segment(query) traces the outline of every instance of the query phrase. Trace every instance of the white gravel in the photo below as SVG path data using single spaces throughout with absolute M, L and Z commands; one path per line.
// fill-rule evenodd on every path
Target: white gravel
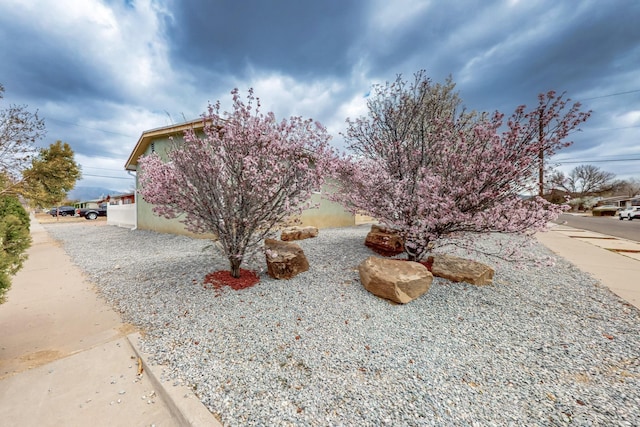
M 263 271 L 259 285 L 240 291 L 203 289 L 204 275 L 229 266 L 204 240 L 108 226 L 86 228 L 81 224 L 52 224 L 44 226 L 96 285 L 107 300 L 130 322 L 146 331 L 144 349 L 154 355 L 154 362 L 166 364 L 165 378 L 191 385 L 202 402 L 228 426 L 533 426 L 566 425 L 589 426 L 640 426 L 640 311 L 561 258 L 554 267 L 518 266 L 477 254 L 470 256 L 497 269 L 493 286 L 478 287 L 436 279 L 427 294 L 406 305 L 394 305 L 367 292 L 359 282 L 356 266 L 373 253 L 363 245 L 369 226 L 322 230 L 317 238 L 298 242 L 309 259 L 311 270 L 285 282 L 269 278 Z M 547 249 L 535 242 L 528 250 L 535 256 L 551 256 Z M 514 236 L 491 235 L 482 242 L 489 247 Z

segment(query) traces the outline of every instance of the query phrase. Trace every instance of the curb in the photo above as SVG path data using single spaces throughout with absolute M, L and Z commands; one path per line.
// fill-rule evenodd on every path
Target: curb
M 136 354 L 142 361 L 143 368 L 155 389 L 165 402 L 170 412 L 183 426 L 202 427 L 223 427 L 221 424 L 195 395 L 191 389 L 185 386 L 177 386 L 165 387 L 165 385 L 160 379 L 158 370 L 161 365 L 157 366 L 152 366 L 147 363 L 149 355 L 143 352 L 139 345 L 139 341 L 141 337 L 139 333 L 133 333 L 125 336 L 133 348 Z

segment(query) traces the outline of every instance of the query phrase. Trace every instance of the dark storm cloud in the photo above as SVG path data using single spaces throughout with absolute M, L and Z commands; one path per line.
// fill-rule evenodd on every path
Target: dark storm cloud
M 371 23 L 367 33 L 358 40 L 360 52 L 366 52 L 370 67 L 370 73 L 379 78 L 389 80 L 397 75 L 424 69 L 435 79 L 440 80 L 450 74 L 456 73 L 457 69 L 464 65 L 465 59 L 480 47 L 473 44 L 461 46 L 455 42 L 465 30 L 469 22 L 478 11 L 490 7 L 491 3 L 487 1 L 474 1 L 463 4 L 456 2 L 441 2 L 435 7 L 429 7 L 416 13 L 411 19 L 393 27 L 392 30 L 380 32 L 380 23 Z M 396 17 L 392 13 L 385 18 L 389 23 L 393 23 Z
M 617 1 L 604 8 L 597 3 L 585 3 L 575 4 L 567 2 L 527 5 L 523 11 L 518 3 L 506 15 L 504 2 L 486 2 L 476 3 L 462 12 L 459 8 L 443 6 L 434 11 L 428 9 L 399 39 L 406 45 L 412 41 L 416 47 L 402 51 L 391 49 L 375 70 L 381 74 L 391 74 L 392 64 L 404 63 L 415 69 L 424 68 L 436 79 L 451 73 L 468 108 L 492 111 L 497 109 L 509 115 L 518 104 L 533 106 L 537 103 L 536 95 L 549 90 L 564 91 L 575 101 L 587 98 L 583 103 L 583 109 L 594 109 L 591 119 L 582 126 L 583 131 L 571 136 L 576 143 L 566 152 L 588 151 L 598 147 L 611 147 L 615 145 L 607 142 L 616 139 L 617 128 L 605 131 L 613 116 L 624 114 L 629 107 L 623 96 L 613 99 L 587 99 L 593 96 L 616 93 L 626 88 L 640 88 L 640 79 L 630 76 L 630 70 L 637 69 L 640 62 L 640 24 L 640 2 Z
M 463 92 L 469 107 L 483 109 L 512 108 L 521 103 L 535 103 L 536 94 L 550 90 L 567 91 L 574 95 L 586 96 L 587 91 L 609 90 L 604 87 L 626 86 L 628 81 L 603 82 L 603 77 L 624 73 L 629 67 L 627 63 L 638 64 L 640 33 L 640 3 L 624 1 L 608 2 L 609 7 L 600 7 L 602 3 L 542 2 L 521 2 L 509 7 L 503 2 L 448 2 L 424 10 L 415 20 L 392 35 L 394 44 L 383 49 L 377 48 L 375 34 L 362 42 L 368 53 L 372 74 L 390 80 L 399 72 L 406 74 L 424 68 L 435 80 L 441 80 L 450 73 Z
M 628 54 L 638 47 L 640 36 L 640 26 L 637 19 L 640 14 L 640 3 L 630 4 L 629 9 L 591 9 L 582 16 L 579 21 L 568 22 L 566 26 L 550 29 L 549 33 L 532 42 L 522 56 L 522 60 L 517 62 L 510 73 L 521 81 L 521 85 L 539 91 L 553 89 L 580 92 L 590 91 L 604 76 L 617 74 L 619 65 L 632 59 Z M 619 86 L 621 82 L 608 82 L 613 87 Z
M 174 18 L 168 32 L 171 36 L 171 59 L 187 67 L 196 67 L 217 74 L 231 73 L 241 77 L 249 66 L 268 71 L 284 70 L 291 75 L 311 77 L 315 76 L 348 74 L 355 58 L 348 55 L 349 46 L 354 36 L 363 31 L 363 1 L 308 1 L 288 0 L 275 2 L 267 1 L 191 1 L 185 2 L 176 0 L 172 4 L 172 14 Z
M 10 15 L 0 15 L 0 39 L 6 42 L 0 49 L 0 54 L 5 62 L 3 66 L 3 82 L 16 95 L 20 95 L 28 101 L 35 99 L 41 100 L 46 99 L 58 102 L 81 103 L 88 99 L 102 99 L 111 98 L 118 102 L 122 100 L 113 81 L 112 75 L 94 61 L 94 52 L 87 51 L 92 48 L 86 45 L 82 39 L 74 40 L 45 31 L 35 23 L 13 20 Z

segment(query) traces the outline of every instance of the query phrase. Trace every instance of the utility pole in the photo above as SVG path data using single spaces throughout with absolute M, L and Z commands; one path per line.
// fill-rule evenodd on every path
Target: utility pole
M 538 155 L 539 161 L 539 197 L 544 197 L 544 135 L 544 126 L 543 121 L 544 111 L 540 109 L 539 114 L 539 137 L 538 135 L 539 151 Z

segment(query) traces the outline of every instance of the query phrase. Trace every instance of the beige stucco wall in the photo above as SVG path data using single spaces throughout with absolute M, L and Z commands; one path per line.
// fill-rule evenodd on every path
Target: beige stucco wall
M 346 210 L 339 204 L 322 198 L 321 194 L 314 194 L 312 197 L 312 202 L 314 205 L 318 203 L 320 204 L 319 208 L 305 210 L 299 218 L 303 226 L 314 226 L 318 228 L 331 228 L 353 226 L 355 225 L 355 216 Z
M 314 226 L 320 228 L 333 228 L 351 226 L 356 225 L 355 218 L 353 215 L 347 212 L 338 204 L 325 200 L 320 200 L 321 206 L 319 209 L 311 209 L 304 211 L 300 218 L 302 226 Z M 156 215 L 152 210 L 152 205 L 146 202 L 140 197 L 136 203 L 138 223 L 137 228 L 142 229 L 151 230 L 159 232 L 186 235 L 203 238 L 213 238 L 213 235 L 196 235 L 186 230 L 185 226 L 180 221 L 181 218 L 167 219 Z M 314 198 L 320 198 L 320 195 L 314 195 Z
M 201 237 L 205 238 L 210 236 L 197 235 L 186 230 L 184 224 L 180 222 L 180 218 L 169 219 L 159 216 L 152 211 L 153 205 L 148 203 L 140 196 L 136 204 L 137 212 L 137 228 L 140 229 L 156 231 L 158 232 L 193 236 L 194 237 Z
M 377 220 L 373 217 L 365 215 L 357 214 L 355 216 L 355 221 L 356 225 L 367 224 L 371 224 L 378 223 L 378 220 Z
M 356 224 L 354 215 L 348 212 L 339 204 L 322 198 L 320 193 L 312 195 L 312 200 L 313 204 L 321 203 L 319 209 L 311 209 L 304 211 L 300 217 L 302 225 L 309 225 L 321 228 L 332 228 L 337 227 L 352 226 Z M 187 231 L 184 225 L 180 222 L 180 218 L 168 219 L 156 215 L 152 210 L 152 205 L 146 202 L 141 196 L 136 202 L 137 216 L 137 228 L 167 233 L 195 236 L 193 233 Z M 166 154 L 171 147 L 172 143 L 168 138 L 158 138 L 153 141 L 155 152 L 159 154 L 162 159 L 167 160 Z M 151 153 L 151 143 L 145 152 L 145 155 Z M 213 237 L 199 235 L 195 237 Z
M 159 216 L 153 212 L 153 205 L 147 202 L 140 196 L 136 199 L 137 219 L 137 229 L 157 231 L 158 232 L 184 235 L 201 238 L 213 238 L 213 235 L 203 235 L 193 233 L 187 230 L 184 224 L 180 222 L 183 216 L 177 218 L 169 219 Z M 163 160 L 167 160 L 167 154 L 173 143 L 168 137 L 153 139 L 153 149 Z M 151 154 L 151 143 L 144 152 L 145 155 Z M 136 178 L 136 187 L 138 188 L 137 176 Z

